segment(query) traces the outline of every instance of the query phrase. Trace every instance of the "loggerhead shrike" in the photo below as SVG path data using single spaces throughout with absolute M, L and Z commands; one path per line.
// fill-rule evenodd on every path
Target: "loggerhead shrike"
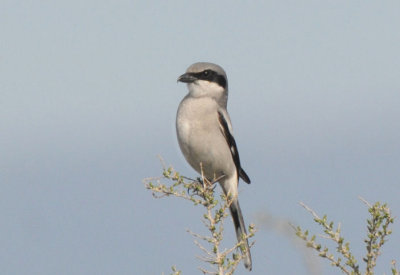
M 182 100 L 177 111 L 176 124 L 177 136 L 181 151 L 189 164 L 199 173 L 203 173 L 204 177 L 210 181 L 218 180 L 225 194 L 233 199 L 230 208 L 238 241 L 241 241 L 246 231 L 242 213 L 238 201 L 238 185 L 239 177 L 249 184 L 250 180 L 245 171 L 241 168 L 238 150 L 233 136 L 231 122 L 227 110 L 228 88 L 226 73 L 220 66 L 211 63 L 199 62 L 190 66 L 184 74 L 179 77 L 177 81 L 187 83 L 189 92 Z M 248 241 L 246 240 L 245 247 L 241 249 L 244 256 L 244 264 L 247 269 L 252 270 L 251 256 Z

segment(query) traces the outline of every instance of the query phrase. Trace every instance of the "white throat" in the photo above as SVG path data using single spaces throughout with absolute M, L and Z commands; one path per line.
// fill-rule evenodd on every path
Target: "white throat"
M 204 80 L 196 80 L 195 82 L 191 83 L 188 84 L 188 86 L 189 92 L 192 97 L 203 97 L 207 96 L 215 98 L 216 100 L 220 100 L 221 98 L 225 97 L 227 93 L 226 92 L 224 88 L 217 84 L 217 83 Z

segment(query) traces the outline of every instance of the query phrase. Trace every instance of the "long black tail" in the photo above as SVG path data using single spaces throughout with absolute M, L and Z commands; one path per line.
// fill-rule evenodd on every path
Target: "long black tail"
M 243 235 L 247 235 L 243 217 L 237 197 L 231 204 L 230 206 L 230 210 L 233 220 L 238 241 L 239 242 L 243 239 Z M 244 243 L 244 247 L 242 246 L 240 247 L 241 251 L 244 256 L 244 264 L 247 269 L 250 270 L 252 269 L 252 263 L 249 245 L 247 239 Z

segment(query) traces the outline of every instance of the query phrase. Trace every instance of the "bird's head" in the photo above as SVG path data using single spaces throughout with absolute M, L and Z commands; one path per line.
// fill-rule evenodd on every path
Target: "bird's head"
M 228 90 L 228 84 L 226 74 L 222 67 L 218 65 L 212 63 L 204 62 L 199 62 L 193 64 L 187 69 L 185 73 L 180 76 L 177 81 L 187 83 L 190 95 L 194 97 L 212 97 L 219 101 L 226 101 Z

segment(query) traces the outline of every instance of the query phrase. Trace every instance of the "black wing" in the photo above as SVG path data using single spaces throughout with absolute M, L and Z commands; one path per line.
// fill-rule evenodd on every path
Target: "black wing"
M 242 178 L 246 183 L 250 184 L 250 180 L 248 176 L 242 168 L 241 168 L 239 155 L 236 144 L 235 140 L 231 132 L 230 132 L 228 124 L 222 112 L 218 110 L 218 117 L 220 124 L 221 128 L 221 132 L 222 132 L 227 142 L 231 152 L 237 171 L 238 177 Z

